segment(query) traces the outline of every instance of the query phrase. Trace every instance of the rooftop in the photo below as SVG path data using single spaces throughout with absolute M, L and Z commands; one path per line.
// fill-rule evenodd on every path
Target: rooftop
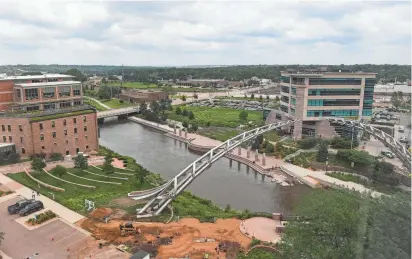
M 36 79 L 55 78 L 72 78 L 76 77 L 71 75 L 57 74 L 45 74 L 41 75 L 36 75 L 18 76 L 6 76 L 0 77 L 0 81 L 3 80 L 27 80 Z
M 48 110 L 40 111 L 24 112 L 20 111 L 12 112 L 7 112 L 0 115 L 0 117 L 7 117 L 28 118 L 32 121 L 41 121 L 66 117 L 74 116 L 78 115 L 92 113 L 97 111 L 94 107 L 87 105 L 82 106 L 68 107 L 68 108 Z
M 328 75 L 336 75 L 340 74 L 345 75 L 375 75 L 378 73 L 365 72 L 359 71 L 355 72 L 351 71 L 331 71 L 311 70 L 305 70 L 297 71 L 299 70 L 293 71 L 294 70 L 289 70 L 287 71 L 281 71 L 281 74 L 284 75 L 284 74 L 289 75 L 295 75 L 299 76 L 300 75 L 304 76 L 309 75 L 319 76 Z
M 82 82 L 78 81 L 58 81 L 54 82 L 49 82 L 31 83 L 24 83 L 16 84 L 16 86 L 25 87 L 31 87 L 44 86 L 48 86 L 65 85 L 79 84 Z

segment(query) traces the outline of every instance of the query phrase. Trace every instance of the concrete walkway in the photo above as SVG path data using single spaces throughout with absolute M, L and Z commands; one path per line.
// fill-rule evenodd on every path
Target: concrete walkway
M 100 101 L 94 98 L 87 96 L 83 96 L 83 97 L 93 101 L 97 103 L 103 107 L 109 110 L 113 109 Z
M 36 194 L 36 199 L 43 202 L 45 208 L 49 209 L 56 213 L 61 218 L 70 223 L 74 223 L 84 218 L 85 217 L 65 207 L 51 199 L 42 195 L 38 196 Z M 32 190 L 18 183 L 2 174 L 0 174 L 0 183 L 4 185 L 16 193 L 13 195 L 9 195 L 2 197 L 5 198 L 9 197 L 11 199 L 19 195 L 25 198 L 30 199 L 32 198 Z

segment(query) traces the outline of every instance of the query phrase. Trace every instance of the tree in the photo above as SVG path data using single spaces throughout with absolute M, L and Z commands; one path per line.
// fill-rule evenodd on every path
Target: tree
M 154 101 L 150 103 L 150 108 L 152 112 L 156 113 L 160 112 L 161 107 L 160 106 L 158 102 Z
M 402 105 L 403 97 L 403 96 L 402 92 L 393 92 L 391 99 L 392 105 L 397 109 Z
M 198 126 L 196 122 L 193 122 L 191 125 L 191 129 L 194 133 L 195 132 L 198 130 Z
M 190 111 L 189 110 L 188 115 L 189 120 L 193 120 L 195 118 L 193 113 L 194 112 Z
M 183 109 L 182 114 L 184 116 L 188 116 L 189 113 L 187 109 Z
M 147 106 L 148 105 L 144 102 L 142 103 L 141 103 L 139 107 L 140 109 L 141 114 L 143 114 L 143 115 L 148 111 Z
M 86 169 L 88 168 L 88 161 L 86 157 L 82 154 L 79 154 L 74 158 L 75 168 Z
M 32 169 L 36 171 L 40 171 L 47 166 L 46 165 L 46 164 L 43 158 L 39 157 L 34 157 L 31 163 L 31 165 Z
M 361 242 L 363 236 L 359 230 L 363 217 L 363 212 L 360 208 L 363 200 L 348 191 L 326 190 L 315 190 L 301 200 L 295 212 L 299 216 L 304 217 L 299 220 L 289 221 L 279 247 L 282 258 L 293 259 L 309 258 L 318 259 L 339 259 L 356 258 L 356 245 Z
M 318 141 L 316 138 L 312 137 L 307 137 L 309 138 L 303 138 L 305 139 L 298 140 L 298 144 L 299 148 L 304 149 L 310 149 L 316 146 L 316 145 Z
M 186 97 L 187 96 L 183 95 L 182 94 L 181 99 L 183 102 L 186 102 Z
M 60 165 L 57 165 L 52 171 L 52 173 L 60 177 L 61 177 L 67 173 L 67 169 L 64 167 Z
M 254 99 L 254 94 L 252 93 L 250 97 L 250 99 Z
M 317 161 L 323 163 L 327 161 L 328 157 L 328 149 L 326 143 L 322 141 L 319 146 L 319 149 L 317 153 L 316 160 Z
M 136 168 L 135 175 L 139 182 L 141 184 L 145 183 L 146 179 L 146 178 L 149 173 L 146 169 L 142 168 L 138 168 L 137 170 Z
M 178 106 L 175 111 L 176 114 L 179 115 L 183 112 L 182 111 L 180 107 Z
M 75 80 L 78 81 L 79 81 L 83 82 L 87 80 L 87 78 L 80 70 L 76 69 L 71 69 L 67 70 L 65 74 L 66 74 L 70 75 L 75 76 Z
M 267 143 L 266 149 L 266 153 L 270 154 L 274 152 L 275 151 L 275 147 L 274 146 L 272 143 Z
M 248 112 L 244 110 L 242 110 L 239 114 L 239 119 L 243 122 L 247 121 L 248 116 Z
M 57 153 L 51 153 L 50 156 L 50 160 L 55 161 L 61 161 L 63 159 L 63 155 L 61 153 L 55 152 Z
M 107 155 L 108 156 L 105 156 L 104 160 L 105 160 L 102 168 L 104 172 L 108 173 L 112 173 L 114 172 L 114 168 L 112 164 L 113 162 L 113 158 L 111 156 Z
M 276 95 L 275 100 L 276 103 L 280 102 L 280 100 L 279 96 L 277 96 Z
M 188 128 L 188 124 L 189 125 L 187 121 L 186 120 L 182 122 L 182 126 L 185 128 Z
M 268 94 L 267 96 L 266 94 L 266 100 L 269 100 L 270 99 Z

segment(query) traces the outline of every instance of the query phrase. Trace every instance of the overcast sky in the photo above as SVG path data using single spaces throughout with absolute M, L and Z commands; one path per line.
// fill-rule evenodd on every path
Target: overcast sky
M 274 1 L 211 1 L 173 2 L 169 1 L 157 2 L 117 2 L 113 1 L 93 2 L 70 2 L 56 1 L 47 3 L 41 0 L 13 1 L 7 2 L 0 0 L 0 64 L 86 64 L 154 66 L 171 65 L 181 66 L 186 65 L 280 64 L 341 64 L 372 63 L 411 64 L 411 1 L 399 2 L 345 1 L 333 0 L 320 2 Z

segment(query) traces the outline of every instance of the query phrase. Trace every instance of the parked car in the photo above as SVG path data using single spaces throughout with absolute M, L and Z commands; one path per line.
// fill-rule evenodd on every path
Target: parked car
M 383 150 L 382 149 L 381 154 L 389 158 L 394 158 L 395 156 L 391 151 Z
M 21 216 L 25 216 L 37 211 L 44 209 L 44 206 L 42 202 L 37 200 L 34 201 L 28 205 L 23 209 L 19 212 L 20 217 Z
M 400 136 L 402 137 L 398 140 L 402 143 L 408 143 L 408 138 L 407 140 L 406 136 Z
M 399 126 L 398 129 L 399 132 L 404 132 L 405 129 L 404 126 Z
M 17 214 L 28 205 L 32 203 L 35 200 L 24 199 L 18 200 L 15 204 L 8 206 L 8 210 L 9 214 Z

